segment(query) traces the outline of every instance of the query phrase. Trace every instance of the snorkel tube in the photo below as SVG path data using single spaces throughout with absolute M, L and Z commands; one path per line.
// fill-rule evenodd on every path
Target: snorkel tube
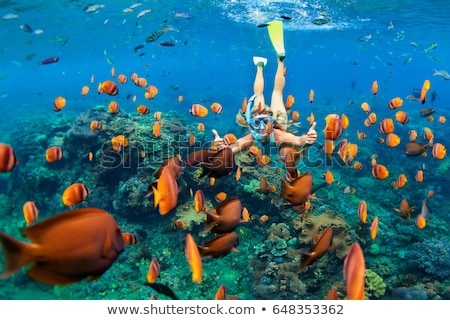
M 254 131 L 250 124 L 251 114 L 251 110 L 253 106 L 255 98 L 257 97 L 257 94 L 253 94 L 249 99 L 248 102 L 245 117 L 246 115 L 246 121 L 250 128 L 249 127 L 250 132 L 254 138 L 255 140 L 259 141 L 260 138 L 261 140 L 261 135 Z

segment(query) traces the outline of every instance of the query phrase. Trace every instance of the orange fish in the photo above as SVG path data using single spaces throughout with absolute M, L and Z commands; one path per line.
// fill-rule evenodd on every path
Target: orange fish
M 307 120 L 309 123 L 311 127 L 315 121 L 315 116 L 313 112 L 312 113 L 311 111 L 310 116 L 307 117 Z
M 365 224 L 367 220 L 367 205 L 365 201 L 363 200 L 361 200 L 358 207 L 358 216 L 361 222 Z
M 245 96 L 242 102 L 241 108 L 242 114 L 246 114 L 247 106 L 247 99 Z
M 386 179 L 389 175 L 389 172 L 387 168 L 383 165 L 375 163 L 372 167 L 372 175 L 376 178 L 382 180 Z
M 235 197 L 225 201 L 221 203 L 214 209 L 210 211 L 206 209 L 207 218 L 204 231 L 205 232 L 220 233 L 218 234 L 227 233 L 233 231 L 240 223 L 245 222 L 242 217 L 242 214 L 244 209 L 239 199 Z
M 386 138 L 386 144 L 390 147 L 395 147 L 399 145 L 401 140 L 399 136 L 394 133 L 389 133 Z
M 369 114 L 367 119 L 368 125 L 369 126 L 375 124 L 377 120 L 377 115 L 373 112 Z
M 88 157 L 89 161 L 93 161 L 94 156 L 92 152 L 89 152 Z
M 338 300 L 337 290 L 335 286 L 332 286 L 328 292 L 326 298 L 326 300 Z
M 49 148 L 46 151 L 46 161 L 50 163 L 58 161 L 62 159 L 63 157 L 63 152 L 60 146 L 54 146 Z
M 334 180 L 334 177 L 331 171 L 329 170 L 327 170 L 323 175 L 323 177 L 326 183 L 328 184 L 332 184 Z
M 361 132 L 357 130 L 357 138 L 360 140 L 362 140 L 366 138 L 367 136 L 367 134 L 363 132 Z
M 137 112 L 142 115 L 144 115 L 148 114 L 150 110 L 149 109 L 147 106 L 143 105 L 139 105 L 137 108 Z
M 157 186 L 151 185 L 154 193 L 154 207 L 159 206 L 159 211 L 161 215 L 165 215 L 175 208 L 177 204 L 178 194 L 178 185 L 175 177 L 171 170 L 168 166 L 162 168 L 161 174 L 157 182 Z
M 136 86 L 143 88 L 147 86 L 147 81 L 146 79 L 142 77 L 138 77 L 135 82 L 134 82 Z
M 361 162 L 355 162 L 353 166 L 353 168 L 357 170 L 361 170 L 363 166 Z
M 177 220 L 172 224 L 173 228 L 178 229 L 182 229 L 186 228 L 186 223 L 182 220 L 178 219 L 180 220 Z
M 442 124 L 445 124 L 446 122 L 446 117 L 444 116 L 439 116 L 438 118 L 438 122 Z
M 155 121 L 153 125 L 153 135 L 156 137 L 160 137 L 161 135 L 161 125 L 159 121 Z
M 191 133 L 189 136 L 188 142 L 189 140 L 189 146 L 195 146 L 195 137 L 194 133 Z
M 5 257 L 5 268 L 0 278 L 6 278 L 28 264 L 32 264 L 26 273 L 33 279 L 51 285 L 68 285 L 82 280 L 89 277 L 91 281 L 97 279 L 108 270 L 117 258 L 124 250 L 124 244 L 120 227 L 112 216 L 105 211 L 95 208 L 82 208 L 52 216 L 45 220 L 24 229 L 23 232 L 27 238 L 31 240 L 31 244 L 20 241 L 0 231 L 0 239 Z
M 371 109 L 370 110 L 370 106 L 367 102 L 363 102 L 361 105 L 361 109 L 367 113 L 369 113 Z
M 230 145 L 234 144 L 237 140 L 237 137 L 232 133 L 228 133 L 223 136 L 223 140 L 226 145 Z
M 293 111 L 292 114 L 292 121 L 295 122 L 299 119 L 300 115 L 298 111 Z
M 408 180 L 407 179 L 405 175 L 406 174 L 400 173 L 402 174 L 399 174 L 397 181 L 397 187 L 399 188 L 403 188 Z
M 90 129 L 93 131 L 98 130 L 102 128 L 102 126 L 101 122 L 97 120 L 92 120 L 94 121 L 91 121 L 90 125 Z
M 401 98 L 397 97 L 391 99 L 388 104 L 388 108 L 392 110 L 392 109 L 396 109 L 400 108 L 403 104 L 403 100 Z
M 118 94 L 119 90 L 117 85 L 115 82 L 108 80 L 105 81 L 99 84 L 97 90 L 99 95 L 100 94 L 105 93 L 111 96 L 114 96 Z
M 330 114 L 325 118 L 326 122 L 326 124 L 325 128 L 323 132 L 324 132 L 325 139 L 336 140 L 342 135 L 342 129 L 343 131 L 341 120 L 338 115 L 334 114 Z
M 347 129 L 347 128 L 349 124 L 349 120 L 348 116 L 344 115 L 346 114 L 341 114 L 341 118 L 342 128 L 343 130 Z
M 187 232 L 186 236 L 185 247 L 185 254 L 191 269 L 192 273 L 192 281 L 196 283 L 201 284 L 202 280 L 202 261 L 199 250 L 191 234 Z
M 108 108 L 109 108 L 110 113 L 115 114 L 116 114 L 120 111 L 119 104 L 115 101 L 111 101 L 109 104 Z
M 55 113 L 60 111 L 65 107 L 66 103 L 66 99 L 64 97 L 60 96 L 59 96 L 54 100 L 53 104 Z
M 446 156 L 446 147 L 440 143 L 435 143 L 433 146 L 432 150 L 432 154 L 434 158 L 441 160 Z
M 416 130 L 409 130 L 408 132 L 409 136 L 409 140 L 411 141 L 415 141 L 418 136 L 418 134 Z
M 363 252 L 359 244 L 355 242 L 351 245 L 349 250 L 344 260 L 344 265 L 343 269 L 345 285 L 348 300 L 364 300 L 365 274 L 365 261 L 364 257 Z
M 378 92 L 379 87 L 378 86 L 378 82 L 375 80 L 374 80 L 371 87 L 371 91 L 373 95 L 376 95 Z
M 208 110 L 205 106 L 195 103 L 197 104 L 192 104 L 191 109 L 190 107 L 189 111 L 193 116 L 201 117 L 205 117 L 208 114 Z
M 416 173 L 415 178 L 416 182 L 421 183 L 422 183 L 424 178 L 424 174 L 423 170 L 418 170 Z
M 127 82 L 127 79 L 126 75 L 122 74 L 119 74 L 117 80 L 119 83 L 124 84 Z
M 261 216 L 260 215 L 259 221 L 262 225 L 263 224 L 268 221 L 269 218 L 267 214 L 266 216 L 265 214 Z
M 222 284 L 216 292 L 215 296 L 215 300 L 224 300 L 226 299 L 226 295 L 227 291 L 226 286 Z
M 213 103 L 212 103 L 210 107 L 213 112 L 217 114 L 220 114 L 222 112 L 222 108 L 223 109 L 221 104 L 216 102 L 215 102 Z
M 374 220 L 372 222 L 370 229 L 370 235 L 372 240 L 376 240 L 375 239 L 377 235 L 378 227 L 378 216 L 375 216 Z
M 429 190 L 427 194 L 427 198 L 432 198 L 434 196 L 435 192 L 434 190 Z
M 419 99 L 420 100 L 422 104 L 424 104 L 426 100 L 426 95 L 431 86 L 430 82 L 429 80 L 425 80 L 422 87 Z
M 410 218 L 413 211 L 414 211 L 415 207 L 411 207 L 408 200 L 407 199 L 403 199 L 400 204 L 400 208 L 394 208 L 395 211 L 400 213 L 400 216 L 405 219 L 409 219 Z
M 196 213 L 202 212 L 202 211 L 206 210 L 206 209 L 205 205 L 206 201 L 204 194 L 202 191 L 203 190 L 197 190 L 194 197 L 194 205 Z
M 312 180 L 312 176 L 310 172 L 307 172 L 294 179 L 289 183 L 284 179 L 280 177 L 281 183 L 281 190 L 279 198 L 280 199 L 284 198 L 294 206 L 301 205 L 310 198 L 310 194 L 313 182 Z
M 180 103 L 184 102 L 184 98 L 181 94 L 179 97 L 178 95 L 178 102 Z
M 225 192 L 218 192 L 220 193 L 216 194 L 215 199 L 218 202 L 223 202 L 225 199 L 226 201 L 227 195 Z
M 8 172 L 12 170 L 18 163 L 18 161 L 15 155 L 13 148 L 5 144 L 0 143 L 0 172 Z
M 158 278 L 160 275 L 160 265 L 157 259 L 153 258 L 150 263 L 148 271 L 146 278 L 148 282 L 152 283 L 156 282 Z
M 427 127 L 424 127 L 424 133 L 423 137 L 425 140 L 432 141 L 434 139 L 434 135 L 431 129 Z
M 420 214 L 416 217 L 415 221 L 415 225 L 420 229 L 424 228 L 426 225 L 426 219 Z
M 90 90 L 88 86 L 83 86 L 81 90 L 81 95 L 83 96 L 88 94 L 89 90 Z
M 72 206 L 86 200 L 90 192 L 83 183 L 74 183 L 65 189 L 62 196 L 62 201 L 64 205 L 68 206 Z
M 33 222 L 37 220 L 39 213 L 39 211 L 34 201 L 27 201 L 23 206 L 23 211 L 25 220 L 27 225 L 29 225 L 33 223 Z
M 202 123 L 198 123 L 197 127 L 198 131 L 203 132 L 205 129 L 205 125 Z
M 407 113 L 404 111 L 397 111 L 395 115 L 396 120 L 400 123 L 402 124 L 406 124 L 410 121 L 409 120 Z
M 314 99 L 314 97 L 315 93 L 313 89 L 311 89 L 309 95 L 309 102 L 312 103 L 313 103 Z
M 309 266 L 318 260 L 332 247 L 333 235 L 333 230 L 331 226 L 328 226 L 322 233 L 318 234 L 315 238 L 317 239 L 314 246 L 306 253 L 302 254 L 300 266 L 300 270 L 302 270 Z
M 153 85 L 149 85 L 146 89 L 145 94 L 144 92 L 144 97 L 149 100 L 155 99 L 154 98 L 158 93 L 158 88 Z
M 287 96 L 285 104 L 286 109 L 289 110 L 295 102 L 295 100 L 294 96 L 290 94 L 290 95 Z
M 237 233 L 232 231 L 220 235 L 213 239 L 204 243 L 205 244 L 197 246 L 200 253 L 201 257 L 217 258 L 223 257 L 227 255 L 231 252 L 238 252 L 240 251 L 236 248 L 239 243 L 239 239 Z
M 122 238 L 125 245 L 133 245 L 137 243 L 137 239 L 135 235 L 131 233 L 124 232 L 123 234 L 122 232 Z
M 384 134 L 388 134 L 393 132 L 394 130 L 394 123 L 392 119 L 390 118 L 384 118 L 380 123 L 379 131 Z
M 330 139 L 325 139 L 324 148 L 324 153 L 329 156 L 330 160 L 332 155 L 334 151 L 334 141 Z

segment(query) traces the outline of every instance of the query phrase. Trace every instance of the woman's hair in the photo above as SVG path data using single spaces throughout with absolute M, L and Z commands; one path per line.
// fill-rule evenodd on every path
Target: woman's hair
M 272 111 L 268 105 L 266 105 L 262 108 L 261 112 L 258 113 L 258 106 L 253 106 L 251 110 L 251 118 L 252 118 L 258 115 L 267 115 L 271 116 L 273 115 Z M 236 115 L 236 122 L 239 126 L 243 127 L 247 127 L 247 123 L 246 116 L 242 111 L 240 108 L 238 112 Z

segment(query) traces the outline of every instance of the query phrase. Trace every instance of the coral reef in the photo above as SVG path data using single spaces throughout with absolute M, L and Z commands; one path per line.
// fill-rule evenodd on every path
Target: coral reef
M 182 204 L 177 207 L 175 214 L 176 220 L 180 220 L 184 222 L 186 226 L 185 227 L 186 230 L 192 230 L 196 226 L 204 224 L 206 220 L 206 215 L 202 212 L 196 213 L 195 206 L 194 208 L 194 203 L 191 201 Z M 213 205 L 207 201 L 205 205 L 208 208 L 213 208 Z
M 386 285 L 381 277 L 376 273 L 370 269 L 366 269 L 365 272 L 365 297 L 368 298 L 373 298 L 371 297 L 379 298 L 385 294 L 386 289 Z
M 430 275 L 434 275 L 442 279 L 446 278 L 450 276 L 450 242 L 439 239 L 428 239 L 421 242 L 417 242 L 412 245 L 406 256 L 410 261 L 415 263 L 420 268 Z
M 301 245 L 309 245 L 315 235 L 321 233 L 326 227 L 331 226 L 333 229 L 333 242 L 336 243 L 336 255 L 339 259 L 343 259 L 347 253 L 352 243 L 351 238 L 349 234 L 350 230 L 344 218 L 335 215 L 334 211 L 330 210 L 326 210 L 323 214 L 316 216 L 312 214 L 308 214 L 304 217 L 299 216 L 294 219 L 293 224 L 294 229 L 300 232 L 298 238 Z

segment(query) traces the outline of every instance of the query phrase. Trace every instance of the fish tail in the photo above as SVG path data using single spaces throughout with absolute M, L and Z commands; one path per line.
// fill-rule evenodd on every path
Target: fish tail
M 0 231 L 0 240 L 3 250 L 5 257 L 4 259 L 5 263 L 4 272 L 0 276 L 3 279 L 8 277 L 26 265 L 33 261 L 33 256 L 31 252 L 32 246 L 16 239 Z

